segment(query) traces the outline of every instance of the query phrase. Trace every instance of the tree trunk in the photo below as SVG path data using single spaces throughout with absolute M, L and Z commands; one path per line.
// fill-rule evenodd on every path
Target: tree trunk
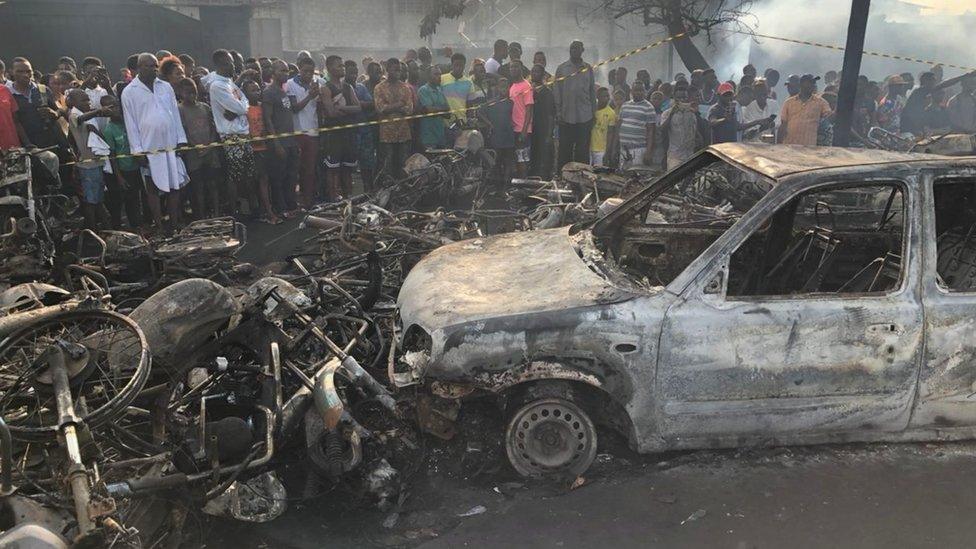
M 705 70 L 711 68 L 703 55 L 691 39 L 691 35 L 687 34 L 687 30 L 680 17 L 676 20 L 672 19 L 667 26 L 670 36 L 681 36 L 672 40 L 672 43 L 682 62 L 689 72 L 696 70 Z

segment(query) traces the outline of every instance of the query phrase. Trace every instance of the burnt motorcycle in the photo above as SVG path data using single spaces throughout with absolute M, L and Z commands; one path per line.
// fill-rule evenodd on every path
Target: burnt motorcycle
M 485 148 L 485 140 L 481 131 L 469 123 L 456 122 L 450 126 L 451 134 L 457 136 L 451 149 L 432 149 L 409 156 L 404 167 L 406 177 L 395 180 L 387 174 L 381 174 L 377 180 L 379 189 L 376 193 L 375 204 L 393 211 L 423 209 L 442 207 L 446 209 L 468 209 L 489 190 L 485 182 L 496 164 L 495 151 Z
M 61 220 L 67 218 L 66 212 L 71 200 L 60 194 L 37 194 L 32 174 L 32 155 L 46 150 L 9 149 L 0 153 L 0 225 L 0 283 L 28 282 L 45 277 L 53 266 Z
M 308 471 L 304 495 L 320 493 L 320 487 L 356 478 L 368 484 L 378 504 L 388 506 L 399 490 L 397 473 L 374 447 L 374 435 L 354 417 L 365 408 L 396 417 L 398 404 L 355 356 L 379 356 L 373 325 L 352 296 L 312 277 L 313 297 L 281 279 L 263 278 L 239 296 L 209 279 L 187 279 L 157 292 L 126 317 L 107 311 L 73 311 L 26 327 L 0 343 L 0 413 L 12 436 L 1 489 L 12 492 L 0 502 L 0 545 L 25 538 L 52 547 L 177 545 L 187 513 L 197 511 L 260 523 L 281 515 L 289 498 L 277 470 L 300 457 Z M 152 371 L 149 366 L 149 348 L 153 353 Z

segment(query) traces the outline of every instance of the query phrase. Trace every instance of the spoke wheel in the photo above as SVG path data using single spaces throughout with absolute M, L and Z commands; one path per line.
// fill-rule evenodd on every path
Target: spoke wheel
M 51 319 L 22 328 L 0 343 L 0 412 L 14 437 L 24 440 L 46 440 L 55 438 L 58 427 L 58 415 L 54 392 L 48 378 L 47 355 L 56 344 L 70 350 L 75 363 L 68 364 L 70 388 L 76 415 L 92 428 L 112 419 L 125 410 L 145 384 L 150 372 L 150 360 L 146 339 L 140 328 L 129 318 L 110 311 L 70 311 Z
M 506 452 L 513 467 L 519 474 L 529 477 L 537 477 L 559 475 L 579 475 L 589 467 L 596 455 L 597 437 L 594 425 L 588 415 L 574 403 L 560 397 L 531 401 L 518 409 L 512 417 L 506 431 Z

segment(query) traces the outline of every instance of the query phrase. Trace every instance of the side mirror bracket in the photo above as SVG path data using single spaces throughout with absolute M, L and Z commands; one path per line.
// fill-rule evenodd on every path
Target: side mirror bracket
M 727 290 L 729 263 L 729 259 L 725 258 L 719 267 L 708 279 L 704 285 L 702 291 L 704 295 L 724 296 Z

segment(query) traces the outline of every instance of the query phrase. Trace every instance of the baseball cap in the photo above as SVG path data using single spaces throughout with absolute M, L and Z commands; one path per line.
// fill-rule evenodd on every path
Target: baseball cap
M 799 77 L 800 82 L 804 81 L 808 81 L 815 82 L 820 80 L 820 76 L 815 76 L 811 74 L 807 73 Z
M 724 95 L 727 93 L 735 93 L 734 87 L 731 83 L 727 82 L 722 82 L 717 89 L 717 93 L 720 95 Z

